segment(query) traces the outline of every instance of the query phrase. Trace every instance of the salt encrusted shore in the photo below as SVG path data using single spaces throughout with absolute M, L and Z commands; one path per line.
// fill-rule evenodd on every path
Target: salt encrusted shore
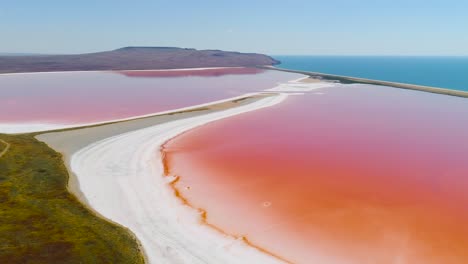
M 65 162 L 70 173 L 69 190 L 99 215 L 125 227 L 133 232 L 142 245 L 149 263 L 281 263 L 286 261 L 247 243 L 244 238 L 224 234 L 203 223 L 201 212 L 184 204 L 175 194 L 171 184 L 177 178 L 164 176 L 164 171 L 160 149 L 162 145 L 170 139 L 186 131 L 210 122 L 277 104 L 284 100 L 291 92 L 306 91 L 327 87 L 327 83 L 301 83 L 297 80 L 286 84 L 281 84 L 267 92 L 247 95 L 151 116 L 119 122 L 82 128 L 40 134 L 36 137 L 64 155 Z
M 281 261 L 252 247 L 239 238 L 224 235 L 200 223 L 200 213 L 182 204 L 174 194 L 170 186 L 170 178 L 163 176 L 163 167 L 158 149 L 169 139 L 192 128 L 223 118 L 277 104 L 287 97 L 283 94 L 266 94 L 243 98 L 232 105 L 214 105 L 209 108 L 176 114 L 171 117 L 166 116 L 161 120 L 141 119 L 139 124 L 127 124 L 127 122 L 62 132 L 42 134 L 36 137 L 68 156 L 69 169 L 77 176 L 79 188 L 88 205 L 106 218 L 130 229 L 140 241 L 150 263 L 277 263 Z M 129 127 L 144 127 L 148 121 L 154 124 L 148 127 L 119 134 L 119 128 L 125 130 Z M 95 142 L 96 136 L 102 139 Z M 111 133 L 117 135 L 108 137 Z

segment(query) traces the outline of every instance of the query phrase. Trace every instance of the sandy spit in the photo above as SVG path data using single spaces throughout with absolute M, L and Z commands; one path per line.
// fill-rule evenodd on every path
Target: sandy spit
M 142 244 L 149 263 L 280 263 L 280 260 L 248 245 L 243 239 L 219 233 L 208 226 L 201 224 L 201 213 L 183 204 L 174 194 L 170 184 L 173 178 L 164 176 L 162 160 L 158 149 L 170 138 L 201 125 L 220 119 L 280 103 L 288 95 L 271 93 L 254 95 L 191 110 L 105 125 L 59 132 L 41 134 L 36 137 L 63 154 L 71 175 L 69 189 L 83 202 L 100 215 L 131 230 Z

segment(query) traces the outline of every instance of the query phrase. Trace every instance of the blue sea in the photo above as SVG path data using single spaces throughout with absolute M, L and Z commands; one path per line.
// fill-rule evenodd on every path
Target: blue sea
M 332 74 L 372 79 L 438 87 L 456 90 L 468 91 L 468 57 L 409 57 L 371 56 L 273 56 L 282 63 L 276 67 L 296 70 L 311 71 Z

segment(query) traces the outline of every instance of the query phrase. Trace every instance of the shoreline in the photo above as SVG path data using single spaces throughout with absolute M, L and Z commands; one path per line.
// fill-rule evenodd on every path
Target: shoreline
M 190 115 L 186 117 L 187 118 L 182 117 L 181 122 L 188 122 L 188 123 L 184 125 L 183 131 L 185 131 L 199 125 L 216 120 L 224 117 L 215 117 L 215 119 L 209 119 L 206 117 L 211 115 L 215 116 L 218 114 L 218 115 L 224 112 L 233 111 L 235 112 L 227 115 L 238 114 L 243 113 L 243 111 L 239 110 L 236 109 L 239 108 L 245 107 L 247 112 L 248 111 L 252 111 L 261 108 L 269 106 L 272 102 L 265 104 L 267 105 L 262 105 L 262 103 L 258 103 L 257 101 L 266 100 L 264 99 L 269 98 L 270 102 L 271 100 L 275 101 L 274 99 L 269 97 L 279 97 L 277 98 L 276 98 L 276 103 L 278 103 L 282 101 L 288 95 L 282 94 L 277 94 L 275 95 L 272 93 L 267 94 L 263 93 L 259 93 L 261 94 L 253 95 L 249 95 L 252 97 L 247 97 L 239 98 L 235 100 L 233 100 L 229 101 L 236 104 L 240 102 L 242 103 L 242 105 L 233 107 L 234 108 L 228 108 L 224 111 L 222 105 L 220 110 L 218 104 L 218 110 L 216 106 L 217 105 L 211 105 L 215 107 L 214 109 L 205 109 L 200 111 L 213 111 L 202 115 L 199 115 L 200 113 L 195 114 L 191 113 L 185 113 L 183 112 L 179 114 L 182 115 Z M 40 133 L 35 137 L 42 141 L 46 142 L 49 146 L 64 154 L 64 156 L 68 156 L 68 158 L 65 158 L 69 166 L 67 166 L 70 171 L 72 175 L 76 169 L 73 164 L 74 157 L 79 153 L 85 149 L 91 147 L 99 142 L 92 143 L 92 144 L 87 147 L 83 148 L 77 148 L 75 151 L 71 150 L 73 151 L 68 150 L 68 154 L 66 150 L 65 152 L 63 148 L 59 147 L 60 143 L 63 139 L 62 140 L 58 139 L 58 142 L 53 143 L 52 141 L 56 140 L 57 141 L 57 133 L 72 133 L 72 138 L 76 138 L 76 133 L 80 134 L 79 132 L 83 130 L 88 130 L 86 129 L 88 128 L 83 128 L 79 129 L 70 129 L 66 131 L 58 132 L 44 133 Z M 132 130 L 128 132 L 122 134 L 116 133 L 119 135 L 109 137 L 105 136 L 103 140 L 100 141 L 106 141 L 110 140 L 111 141 L 116 140 L 116 138 L 129 136 L 127 135 L 135 133 L 140 133 L 139 131 L 154 128 L 159 126 L 163 126 L 166 124 L 177 122 L 176 120 L 166 120 L 166 122 L 162 122 L 161 124 L 157 125 L 153 125 L 153 127 L 141 128 L 143 129 L 137 130 Z M 88 205 L 88 207 L 92 207 L 94 211 L 98 212 L 99 215 L 104 217 L 105 219 L 110 220 L 113 222 L 115 222 L 128 228 L 134 232 L 133 227 L 133 229 L 124 224 L 119 221 L 114 221 L 114 219 L 110 218 L 104 214 L 101 213 L 101 210 L 98 209 L 93 206 L 90 206 L 92 204 L 88 201 L 84 203 Z M 251 252 L 247 254 L 256 254 L 252 253 L 252 251 L 245 248 L 243 248 L 247 246 L 237 245 L 238 251 L 243 252 Z M 163 142 L 165 142 L 171 138 L 178 135 L 180 132 L 174 132 L 170 135 L 166 135 L 166 140 Z M 193 124 L 193 122 L 189 120 L 192 119 L 199 119 L 198 123 Z M 250 103 L 248 102 L 243 102 L 241 101 L 246 99 L 249 100 L 253 100 L 255 101 Z M 94 127 L 98 129 L 107 126 L 105 125 L 99 125 L 101 126 Z M 141 238 L 141 233 L 140 236 L 135 233 L 141 243 L 142 239 Z M 120 123 L 116 123 L 113 125 L 121 125 L 127 122 L 121 122 Z M 144 141 L 144 146 L 150 144 L 146 141 Z M 76 195 L 76 188 L 75 191 L 71 190 L 70 191 Z M 270 263 L 270 262 L 274 263 L 277 261 L 266 261 L 267 260 L 264 261 Z M 158 137 L 159 134 L 158 134 L 151 136 L 154 137 Z M 151 147 L 146 147 L 149 149 L 153 149 L 153 147 L 149 146 Z M 257 106 L 255 107 L 250 105 L 257 104 Z M 83 202 L 83 195 L 80 200 L 81 201 Z M 190 216 L 191 214 L 193 218 L 193 213 L 189 213 Z M 228 243 L 233 243 L 237 238 L 234 239 L 234 241 Z M 145 252 L 147 256 L 149 252 Z M 209 256 L 204 256 L 211 258 L 210 254 Z M 112 127 L 112 124 L 107 125 Z M 159 228 L 159 225 L 157 225 L 156 228 Z M 93 127 L 90 127 L 89 129 L 93 129 Z M 227 260 L 229 264 L 229 259 L 225 259 Z M 150 175 L 154 176 L 154 173 Z M 166 204 L 162 204 L 163 207 Z M 260 250 L 258 247 L 256 250 Z M 133 122 L 131 121 L 126 121 L 129 122 Z M 213 262 L 216 263 L 216 261 Z M 113 130 L 115 129 L 110 129 Z M 87 134 L 89 133 L 84 133 Z M 48 139 L 46 138 L 49 137 Z M 87 156 L 89 155 L 84 155 Z M 79 186 L 74 186 L 77 187 Z M 192 210 L 194 209 L 189 209 Z M 149 247 L 152 248 L 154 247 Z M 262 258 L 264 257 L 259 257 Z
M 173 190 L 175 197 L 179 199 L 181 203 L 199 212 L 200 214 L 200 222 L 205 225 L 211 228 L 215 231 L 225 236 L 231 237 L 235 239 L 235 240 L 239 240 L 251 247 L 255 249 L 268 255 L 272 256 L 285 263 L 293 263 L 286 259 L 255 244 L 249 241 L 248 237 L 244 235 L 237 235 L 231 234 L 223 230 L 222 228 L 210 223 L 207 219 L 207 210 L 195 206 L 186 198 L 181 194 L 180 189 L 176 187 L 176 183 L 180 180 L 180 176 L 172 176 L 168 171 L 168 163 L 166 158 L 164 149 L 166 144 L 171 140 L 178 136 L 178 135 L 169 139 L 162 144 L 160 148 L 160 154 L 163 167 L 163 171 L 164 177 L 173 177 L 173 180 L 169 184 L 170 188 Z
M 330 81 L 338 81 L 347 84 L 357 83 L 362 84 L 369 84 L 374 85 L 391 87 L 403 89 L 413 90 L 438 94 L 468 98 L 468 91 L 452 90 L 447 88 L 443 88 L 427 86 L 411 84 L 395 82 L 378 80 L 355 77 L 329 74 L 322 73 L 288 69 L 275 67 L 276 66 L 260 66 L 258 68 L 275 70 L 294 73 L 303 74 L 308 76 L 312 78 L 318 78 Z

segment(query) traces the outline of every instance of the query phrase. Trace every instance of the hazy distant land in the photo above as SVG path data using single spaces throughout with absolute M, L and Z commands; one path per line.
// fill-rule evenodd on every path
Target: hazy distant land
M 114 50 L 94 53 L 68 55 L 22 55 L 18 56 L 10 55 L 0 55 L 0 73 L 39 72 L 68 71 L 113 70 L 133 70 L 156 69 L 193 68 L 202 67 L 224 67 L 247 66 L 274 65 L 280 62 L 266 55 L 251 53 L 245 53 L 215 50 L 201 50 L 171 47 L 126 47 Z

